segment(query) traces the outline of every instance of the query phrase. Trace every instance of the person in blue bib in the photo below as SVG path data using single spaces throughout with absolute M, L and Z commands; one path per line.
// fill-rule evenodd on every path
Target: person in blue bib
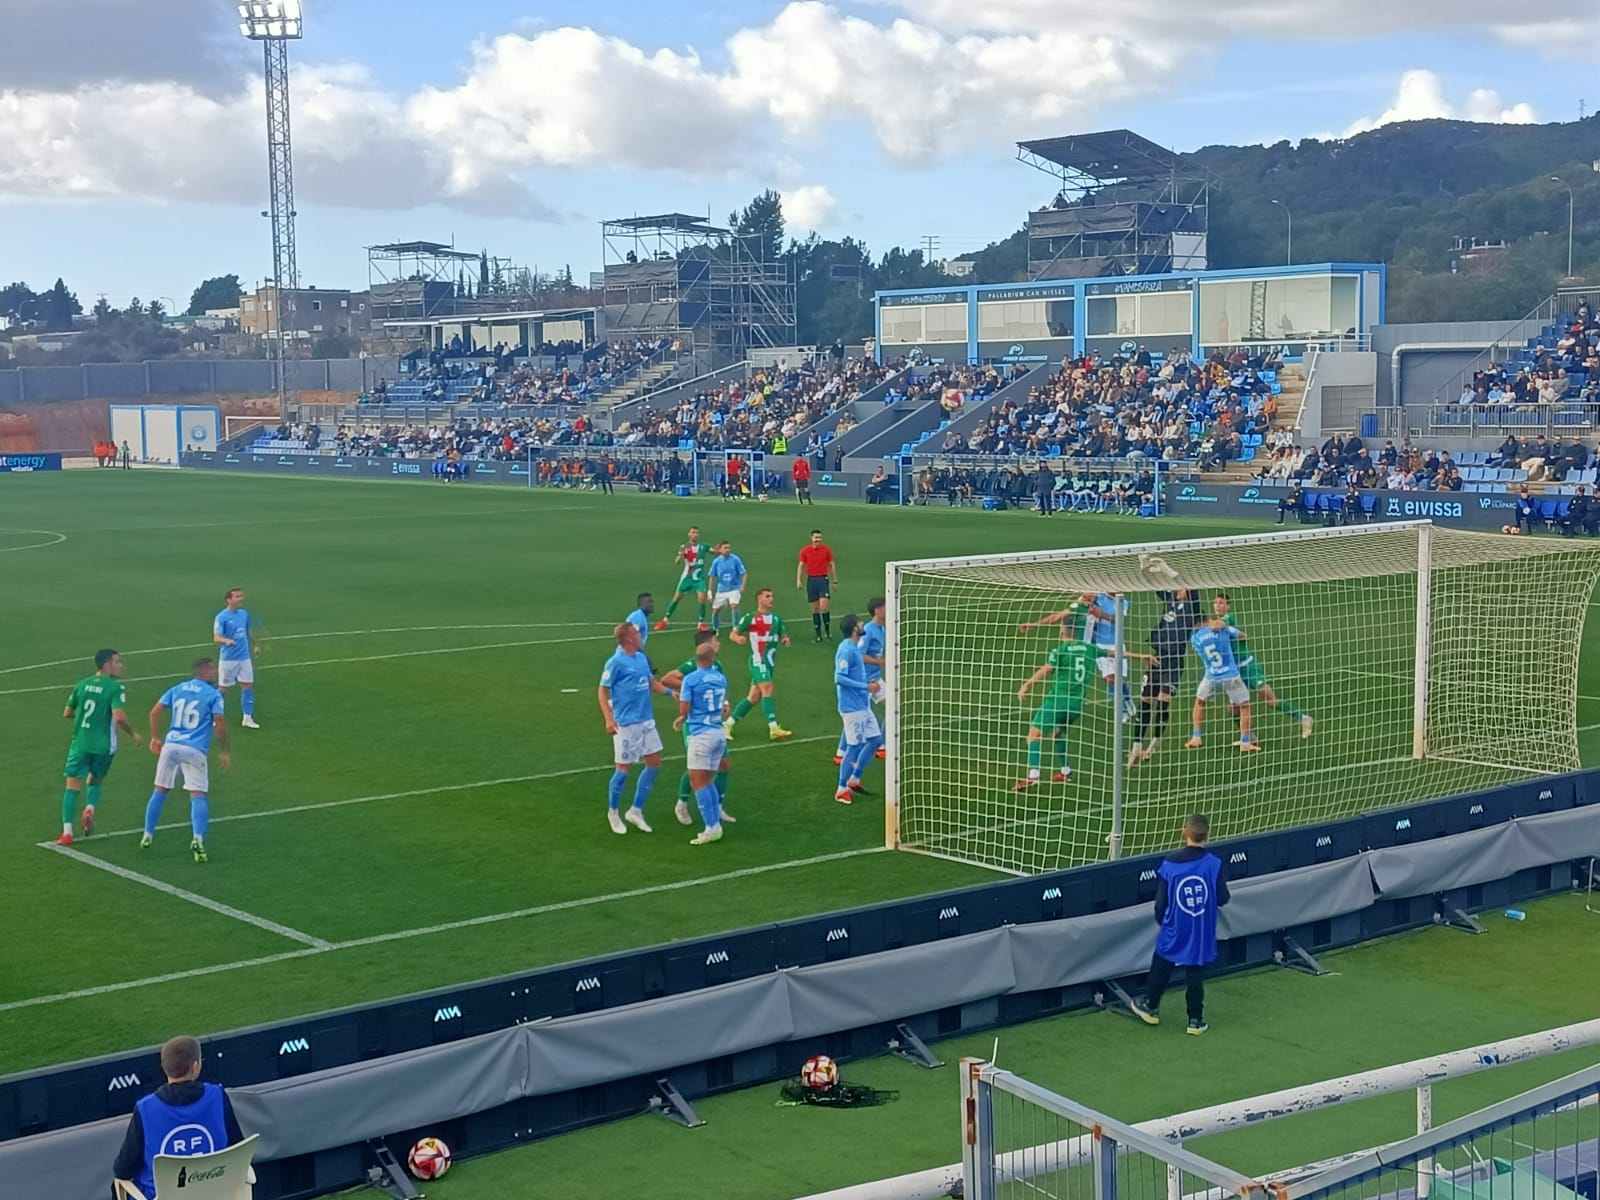
M 193 1036 L 172 1037 L 162 1048 L 159 1058 L 167 1083 L 137 1102 L 113 1168 L 114 1179 L 135 1184 L 146 1197 L 156 1196 L 152 1164 L 156 1156 L 189 1157 L 219 1152 L 244 1140 L 228 1095 L 219 1085 L 199 1082 L 202 1065 L 201 1045 Z
M 1154 915 L 1159 927 L 1144 998 L 1132 1001 L 1132 1012 L 1150 1026 L 1159 1024 L 1159 1003 L 1176 967 L 1183 966 L 1186 978 L 1187 1034 L 1200 1035 L 1209 1029 L 1204 1017 L 1204 986 L 1207 967 L 1217 958 L 1217 929 L 1219 909 L 1231 899 L 1221 858 L 1206 848 L 1209 837 L 1209 819 L 1196 813 L 1184 819 L 1182 848 L 1167 856 L 1158 868 Z

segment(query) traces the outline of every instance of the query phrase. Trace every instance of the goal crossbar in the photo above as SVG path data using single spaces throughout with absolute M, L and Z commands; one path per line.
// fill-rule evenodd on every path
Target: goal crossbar
M 1218 836 L 1242 836 L 1577 768 L 1576 701 L 1578 655 L 1588 602 L 1600 573 L 1600 546 L 1589 542 L 1471 533 L 1409 521 L 1122 545 L 896 561 L 887 568 L 885 845 L 1022 875 L 1083 864 L 1123 850 L 1141 854 L 1171 841 L 1185 805 L 1224 812 Z M 1188 634 L 1223 614 L 1233 626 L 1247 699 L 1200 696 Z M 1048 631 L 1060 617 L 1060 642 L 1092 642 L 1106 699 L 1094 687 L 1062 688 Z M 1513 697 L 1502 672 L 1525 661 L 1542 665 L 1541 689 Z M 1159 620 L 1170 619 L 1181 596 L 1182 634 L 1164 643 L 1165 670 L 1154 670 Z M 1237 721 L 1239 741 L 1231 748 L 1199 733 L 1206 710 L 1213 733 Z

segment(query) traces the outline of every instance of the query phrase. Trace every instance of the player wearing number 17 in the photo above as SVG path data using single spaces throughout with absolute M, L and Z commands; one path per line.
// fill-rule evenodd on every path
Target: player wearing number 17
M 679 714 L 673 726 L 686 732 L 686 757 L 690 781 L 706 827 L 690 842 L 696 846 L 719 841 L 723 834 L 720 809 L 721 797 L 715 782 L 718 773 L 727 771 L 726 736 L 723 725 L 728 715 L 728 681 L 716 664 L 717 644 L 713 639 L 698 646 L 695 655 L 696 669 L 683 679 L 679 693 Z
M 63 715 L 73 721 L 73 736 L 65 764 L 66 787 L 62 803 L 63 831 L 57 843 L 66 847 L 73 843 L 72 825 L 80 792 L 86 791 L 86 801 L 82 814 L 83 836 L 91 835 L 100 787 L 111 766 L 116 750 L 116 728 L 121 728 L 137 745 L 141 739 L 126 719 L 126 691 L 120 678 L 123 667 L 122 656 L 114 650 L 102 649 L 95 655 L 96 674 L 78 682 L 68 698 Z
M 241 687 L 242 728 L 259 729 L 254 717 L 252 642 L 257 638 L 251 614 L 244 606 L 245 594 L 241 588 L 230 588 L 225 594 L 225 607 L 214 619 L 213 640 L 219 647 L 219 690 L 224 692 L 236 683 Z
M 1192 733 L 1184 748 L 1193 749 L 1202 747 L 1204 707 L 1207 701 L 1220 693 L 1224 695 L 1239 714 L 1240 752 L 1258 752 L 1261 748 L 1251 732 L 1252 718 L 1249 690 L 1241 677 L 1234 649 L 1235 642 L 1244 640 L 1244 632 L 1227 624 L 1221 615 L 1214 617 L 1191 635 L 1190 644 L 1203 663 L 1205 674 L 1198 687 L 1193 708 Z
M 208 861 L 204 840 L 209 822 L 209 750 L 214 733 L 220 745 L 219 764 L 226 771 L 231 765 L 223 695 L 216 687 L 217 665 L 211 658 L 200 658 L 194 664 L 194 677 L 167 690 L 149 712 L 149 747 L 158 757 L 154 788 L 147 804 L 141 848 L 150 848 L 167 795 L 181 774 L 191 804 L 192 850 L 196 864 Z M 160 737 L 159 722 L 163 710 L 170 712 L 169 727 L 165 741 Z

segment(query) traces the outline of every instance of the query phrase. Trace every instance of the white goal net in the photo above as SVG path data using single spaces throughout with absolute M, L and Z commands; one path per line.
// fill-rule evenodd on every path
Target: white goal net
M 1207 811 L 1218 840 L 1337 818 L 1578 767 L 1576 703 L 1583 626 L 1600 567 L 1600 546 L 1590 542 L 1459 532 L 1414 522 L 1122 547 L 892 563 L 888 569 L 889 845 L 1029 875 L 1107 858 L 1115 829 L 1121 854 L 1140 854 L 1173 845 L 1185 812 Z M 1223 634 L 1240 664 L 1239 683 L 1208 694 L 1195 740 L 1195 703 L 1206 669 L 1189 636 L 1224 612 L 1243 636 Z

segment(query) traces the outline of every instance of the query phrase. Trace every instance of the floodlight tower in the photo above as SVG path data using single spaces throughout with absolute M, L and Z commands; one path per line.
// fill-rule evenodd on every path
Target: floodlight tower
M 295 414 L 300 396 L 295 382 L 297 350 L 291 343 L 298 333 L 294 316 L 298 277 L 296 250 L 288 64 L 288 43 L 303 37 L 303 21 L 300 0 L 251 0 L 237 5 L 241 33 L 249 40 L 260 42 L 264 51 L 269 181 L 269 213 L 273 256 L 274 314 L 271 321 L 273 353 L 278 360 L 277 387 L 281 413 L 286 417 Z

